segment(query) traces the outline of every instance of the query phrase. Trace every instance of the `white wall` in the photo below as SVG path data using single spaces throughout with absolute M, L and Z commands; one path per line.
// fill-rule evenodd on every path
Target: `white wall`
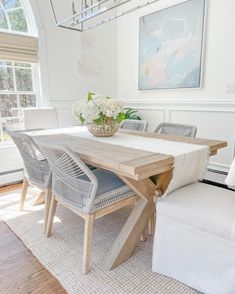
M 63 126 L 70 125 L 76 123 L 71 114 L 71 106 L 73 102 L 84 97 L 88 91 L 95 91 L 101 93 L 106 93 L 109 95 L 116 95 L 117 80 L 116 39 L 116 23 L 114 22 L 100 27 L 87 32 L 81 33 L 56 27 L 53 18 L 51 9 L 48 0 L 30 0 L 36 19 L 39 30 L 39 50 L 42 82 L 43 104 L 45 104 L 57 107 L 59 115 L 60 123 Z M 90 69 L 87 74 L 81 73 L 82 69 L 78 64 L 79 59 L 84 64 L 85 68 Z M 60 1 L 60 10 L 64 9 L 63 5 L 69 5 L 68 1 Z M 96 79 L 89 78 L 96 75 Z
M 166 121 L 189 123 L 197 125 L 198 129 L 198 136 L 202 137 L 227 140 L 229 144 L 228 148 L 220 152 L 218 156 L 212 158 L 213 167 L 226 170 L 233 159 L 235 130 L 235 94 L 225 94 L 225 86 L 226 82 L 235 82 L 235 34 L 233 34 L 232 29 L 235 25 L 235 19 L 233 13 L 235 9 L 235 1 L 231 0 L 222 1 L 208 1 L 206 24 L 206 30 L 204 52 L 203 79 L 203 84 L 201 89 L 195 89 L 143 91 L 138 91 L 138 65 L 139 43 L 139 17 L 158 10 L 183 1 L 175 0 L 164 0 L 128 15 L 128 17 L 123 17 L 118 20 L 117 32 L 118 72 L 118 97 L 125 100 L 127 105 L 138 109 L 145 119 L 149 121 L 149 130 L 153 130 L 159 122 Z

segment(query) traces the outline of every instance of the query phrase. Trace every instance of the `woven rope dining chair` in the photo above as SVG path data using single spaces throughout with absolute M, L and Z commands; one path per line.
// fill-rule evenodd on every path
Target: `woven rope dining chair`
M 139 120 L 125 119 L 127 120 L 123 120 L 120 124 L 120 128 L 125 129 L 135 130 L 140 131 L 145 131 L 147 128 L 147 121 L 143 120 Z
M 159 124 L 155 131 L 155 133 L 162 134 L 166 134 L 183 136 L 188 137 L 195 137 L 197 132 L 197 127 L 193 125 L 182 124 L 170 123 L 163 123 Z
M 20 200 L 20 210 L 23 210 L 29 183 L 37 187 L 45 193 L 45 227 L 46 225 L 47 219 L 51 194 L 51 174 L 48 162 L 37 145 L 32 138 L 22 131 L 8 131 L 7 132 L 10 136 L 17 147 L 19 151 L 23 161 L 24 167 L 24 177 L 22 190 Z
M 52 227 L 57 205 L 57 201 L 74 212 L 85 220 L 84 240 L 83 259 L 82 269 L 85 274 L 89 273 L 90 267 L 91 246 L 93 231 L 93 221 L 126 206 L 133 205 L 136 201 L 137 197 L 132 190 L 113 173 L 100 169 L 90 170 L 86 164 L 79 158 L 79 156 L 64 146 L 59 148 L 49 144 L 43 143 L 41 146 L 43 152 L 47 158 L 52 172 L 52 195 L 46 232 L 48 238 L 51 234 Z

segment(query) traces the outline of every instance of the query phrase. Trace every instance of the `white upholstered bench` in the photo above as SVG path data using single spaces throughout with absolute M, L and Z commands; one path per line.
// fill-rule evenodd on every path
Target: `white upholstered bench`
M 157 204 L 157 220 L 153 254 L 153 271 L 172 277 L 206 294 L 235 294 L 235 192 L 225 189 L 201 183 L 194 183 L 178 190 L 159 200 Z

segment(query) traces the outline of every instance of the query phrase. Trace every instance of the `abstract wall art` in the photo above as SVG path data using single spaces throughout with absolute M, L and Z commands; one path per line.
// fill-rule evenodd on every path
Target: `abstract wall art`
M 139 29 L 139 90 L 164 89 L 191 88 L 197 88 L 201 87 L 202 50 L 203 44 L 205 5 L 205 0 L 190 0 L 153 13 L 140 18 Z

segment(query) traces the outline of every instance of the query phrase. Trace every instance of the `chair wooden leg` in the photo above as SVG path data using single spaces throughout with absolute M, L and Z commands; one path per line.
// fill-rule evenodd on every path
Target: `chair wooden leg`
M 147 226 L 141 235 L 140 238 L 141 243 L 142 242 L 145 242 L 147 240 L 147 236 L 148 232 L 147 231 Z
M 44 221 L 44 233 L 46 233 L 47 224 L 49 211 L 50 207 L 51 197 L 51 188 L 47 188 L 45 192 L 45 206 Z
M 51 197 L 51 198 L 49 211 L 48 216 L 46 228 L 46 237 L 50 237 L 53 224 L 53 220 L 55 215 L 57 205 L 57 201 L 54 196 L 53 194 Z
M 29 183 L 28 184 L 28 180 L 25 178 L 24 178 L 23 183 L 20 199 L 20 210 L 22 211 L 24 209 L 24 205 L 27 192 Z
M 85 220 L 84 239 L 83 259 L 83 273 L 86 274 L 90 271 L 90 264 L 91 252 L 92 244 L 93 228 L 94 218 L 94 214 L 88 214 L 90 215 L 86 215 Z
M 148 235 L 152 236 L 154 235 L 155 227 L 156 217 L 156 213 L 155 211 L 149 221 L 148 226 Z

